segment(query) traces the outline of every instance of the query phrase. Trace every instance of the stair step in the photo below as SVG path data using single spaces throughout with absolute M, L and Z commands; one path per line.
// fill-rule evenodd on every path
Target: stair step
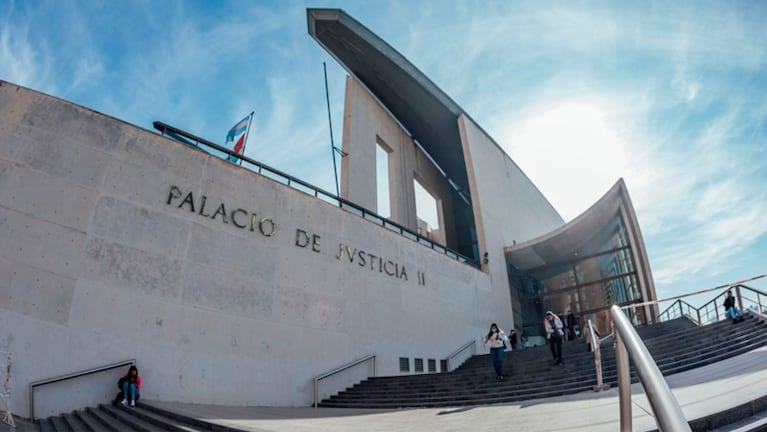
M 227 432 L 243 432 L 243 430 L 223 425 L 211 423 L 197 418 L 193 418 L 171 411 L 160 408 L 148 403 L 142 403 L 140 408 L 163 417 L 176 420 L 186 424 L 191 425 L 204 431 Z
M 101 410 L 102 409 L 90 407 L 86 409 L 86 412 L 97 420 L 101 425 L 101 429 L 99 430 L 104 430 L 114 432 L 119 432 L 130 431 L 130 426 L 120 421 L 119 421 Z
M 88 426 L 84 423 L 73 413 L 63 414 L 64 421 L 72 431 L 76 432 L 85 431 L 89 430 Z
M 65 422 L 63 418 L 60 416 L 56 416 L 51 418 L 51 421 L 56 432 L 73 432 Z
M 165 430 L 177 432 L 203 432 L 209 430 L 192 426 L 185 423 L 174 418 L 169 417 L 147 410 L 144 405 L 143 405 L 131 410 L 133 415 L 137 416 L 143 420 L 160 427 L 164 428 Z
M 104 429 L 103 428 L 102 424 L 93 416 L 89 413 L 81 410 L 74 411 L 74 414 L 81 422 L 87 425 L 87 429 L 85 429 L 93 432 L 97 432 Z
M 141 432 L 158 432 L 166 430 L 143 420 L 137 416 L 126 411 L 133 410 L 133 407 L 120 407 L 108 405 L 103 405 L 99 408 L 109 415 L 130 426 L 133 430 Z
M 41 432 L 56 432 L 56 431 L 51 418 L 48 418 L 44 419 L 40 419 L 38 422 L 39 427 Z

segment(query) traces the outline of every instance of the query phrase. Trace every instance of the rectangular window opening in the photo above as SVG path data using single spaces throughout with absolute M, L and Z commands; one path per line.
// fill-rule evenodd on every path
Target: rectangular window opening
M 391 152 L 386 148 L 384 144 L 377 140 L 376 145 L 376 181 L 377 205 L 376 212 L 381 216 L 385 218 L 391 218 L 390 180 L 389 173 L 389 157 Z
M 399 366 L 400 372 L 408 372 L 410 371 L 410 367 L 409 358 L 405 357 L 400 357 L 399 360 Z
M 414 371 L 417 372 L 424 372 L 424 366 L 423 359 L 419 358 L 415 358 L 414 361 Z
M 437 200 L 418 180 L 414 178 L 414 188 L 416 204 L 416 212 L 419 235 L 424 237 L 431 238 L 431 233 L 440 229 L 438 207 Z

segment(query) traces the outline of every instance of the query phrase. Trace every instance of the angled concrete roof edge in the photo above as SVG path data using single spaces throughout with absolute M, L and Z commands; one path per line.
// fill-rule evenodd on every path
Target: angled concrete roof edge
M 518 168 L 529 182 L 546 200 L 553 211 L 559 215 L 559 213 L 522 169 L 485 129 L 429 78 L 407 59 L 389 44 L 341 9 L 319 8 L 307 8 L 307 23 L 309 35 L 327 52 L 378 101 L 381 105 L 406 132 L 420 141 L 426 141 L 421 137 L 415 136 L 412 132 L 366 83 L 350 66 L 345 63 L 336 52 L 325 44 L 317 31 L 317 21 L 338 22 L 356 35 L 418 84 L 424 91 L 430 95 L 449 112 L 456 117 L 455 131 L 450 133 L 458 137 L 458 119 L 462 114 L 470 121 L 498 148 L 502 155 Z M 460 184 L 463 189 L 467 188 L 468 184 Z M 456 152 L 463 153 L 462 148 L 457 148 Z M 452 173 L 450 177 L 456 180 L 456 174 Z M 444 173 L 442 165 L 437 164 Z
M 319 20 L 340 22 L 349 28 L 384 55 L 390 59 L 414 79 L 419 82 L 422 86 L 452 112 L 457 116 L 464 110 L 421 71 L 393 47 L 351 16 L 341 9 L 307 8 L 307 14 L 309 34 L 349 72 L 354 75 L 344 63 L 326 46 L 321 41 L 317 36 L 315 23 Z

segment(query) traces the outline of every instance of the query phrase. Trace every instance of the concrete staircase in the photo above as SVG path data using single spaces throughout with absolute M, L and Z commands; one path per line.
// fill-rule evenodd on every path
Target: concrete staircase
M 372 377 L 321 402 L 321 407 L 361 408 L 447 407 L 515 402 L 590 391 L 595 384 L 594 359 L 583 341 L 564 343 L 564 366 L 554 366 L 547 346 L 505 353 L 504 365 L 506 380 L 497 381 L 488 355 L 475 356 L 451 373 L 380 377 Z M 644 341 L 663 374 L 668 375 L 696 368 L 728 358 L 767 344 L 767 323 L 747 314 L 746 321 L 734 325 L 728 320 L 699 328 L 684 318 L 655 325 L 639 331 L 650 335 Z M 615 352 L 610 341 L 602 345 L 603 381 L 612 386 L 617 386 Z M 632 372 L 632 383 L 639 380 Z
M 506 376 L 505 381 L 497 381 L 488 355 L 474 356 L 452 373 L 445 373 L 371 378 L 321 402 L 320 407 L 361 408 L 443 407 L 515 402 L 590 391 L 595 383 L 593 357 L 583 341 L 565 343 L 564 352 L 565 366 L 554 366 L 547 346 L 505 353 Z M 767 344 L 767 322 L 747 313 L 745 321 L 737 324 L 726 321 L 700 327 L 683 318 L 639 329 L 640 334 L 664 375 L 668 375 L 708 365 L 752 350 Z M 149 404 L 140 404 L 134 408 L 106 405 L 40 420 L 37 426 L 42 432 L 55 431 L 213 431 L 238 432 L 242 430 L 219 424 L 215 424 L 155 407 Z M 696 420 L 701 425 L 691 424 L 694 430 L 710 430 L 709 424 L 727 424 L 757 415 L 753 407 L 737 408 L 745 413 L 734 416 L 731 410 Z M 612 386 L 617 386 L 614 351 L 611 341 L 602 344 L 604 381 Z M 756 427 L 741 430 L 763 430 Z M 632 373 L 632 382 L 638 379 Z M 767 401 L 758 401 L 764 406 Z
M 135 407 L 101 405 L 96 408 L 88 408 L 84 410 L 47 418 L 39 421 L 38 425 L 41 432 L 100 432 L 104 431 L 119 432 L 137 431 L 142 432 L 170 431 L 185 432 L 201 432 L 205 431 L 228 432 L 244 432 L 243 430 L 212 423 L 181 415 L 145 404 L 140 403 Z

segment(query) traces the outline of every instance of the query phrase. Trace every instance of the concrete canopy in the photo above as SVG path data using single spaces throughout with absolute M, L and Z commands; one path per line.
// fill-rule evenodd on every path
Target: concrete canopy
M 340 9 L 307 9 L 308 33 L 353 76 L 357 78 L 383 105 L 426 151 L 451 180 L 467 195 L 469 190 L 467 175 L 457 122 L 457 118 L 463 110 L 410 62 L 387 43 Z
M 626 225 L 631 225 L 629 231 L 638 233 L 638 226 L 628 194 L 623 180 L 619 179 L 613 187 L 586 211 L 573 220 L 551 232 L 539 237 L 504 249 L 508 262 L 512 263 L 518 270 L 526 271 L 545 266 L 556 266 L 590 254 L 596 253 L 620 226 L 621 216 L 621 207 L 625 208 L 629 220 L 625 221 Z M 644 256 L 644 244 L 629 234 L 629 242 L 632 248 L 639 248 Z

